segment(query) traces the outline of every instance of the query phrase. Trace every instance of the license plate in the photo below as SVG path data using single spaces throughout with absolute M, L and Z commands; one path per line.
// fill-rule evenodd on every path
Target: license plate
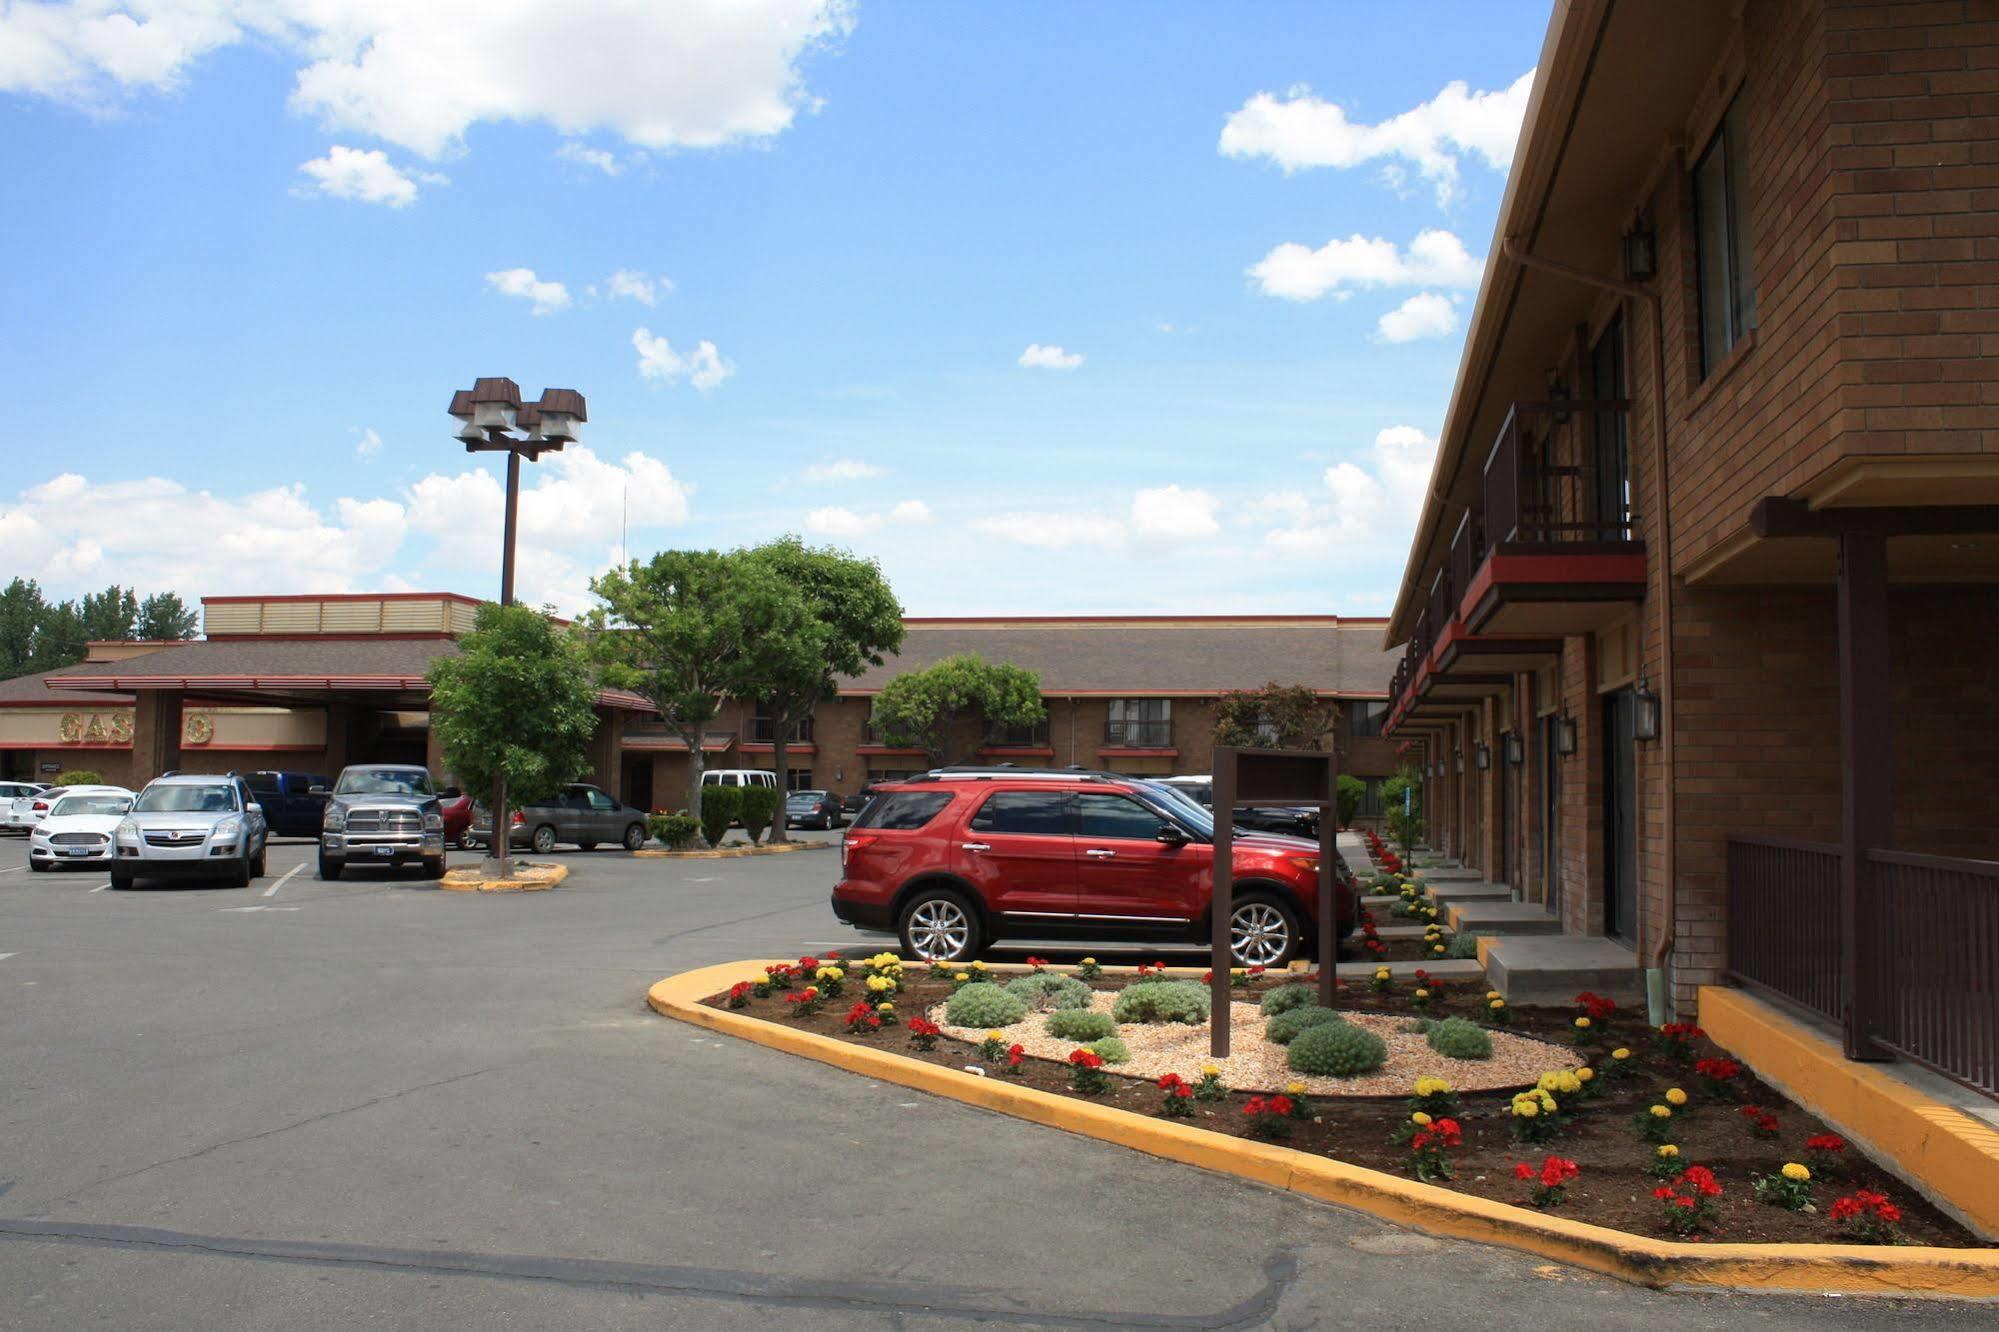
M 377 856 L 386 858 L 393 857 L 396 853 L 396 848 L 391 846 L 377 846 L 372 849 L 372 853 Z
M 78 847 L 73 848 L 63 848 L 63 854 L 74 857 L 84 857 L 91 854 L 90 848 Z

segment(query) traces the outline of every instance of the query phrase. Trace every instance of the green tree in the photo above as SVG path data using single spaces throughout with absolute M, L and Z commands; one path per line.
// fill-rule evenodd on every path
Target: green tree
M 1351 826 L 1366 792 L 1365 784 L 1361 779 L 1341 772 L 1337 779 L 1338 826 L 1343 829 Z
M 179 596 L 171 592 L 151 594 L 140 604 L 134 634 L 139 639 L 151 641 L 185 641 L 195 638 L 198 622 L 198 613 L 185 604 Z
M 478 608 L 473 631 L 461 638 L 457 655 L 440 657 L 431 667 L 432 726 L 437 730 L 444 764 L 469 790 L 492 790 L 492 854 L 502 878 L 511 873 L 507 832 L 510 801 L 524 804 L 547 796 L 588 770 L 588 748 L 597 726 L 594 674 L 579 637 L 555 623 L 550 614 L 527 607 L 487 603 Z
M 36 626 L 32 642 L 32 671 L 45 671 L 81 662 L 86 656 L 86 645 L 90 637 L 80 607 L 72 600 L 46 606 Z
M 34 654 L 36 633 L 46 612 L 46 603 L 37 582 L 16 576 L 0 593 L 0 679 L 14 678 L 35 671 Z
M 1383 782 L 1382 793 L 1387 827 L 1390 837 L 1406 856 L 1422 835 L 1422 783 L 1415 771 L 1405 766 Z
M 773 760 L 779 792 L 787 790 L 788 745 L 819 703 L 836 697 L 839 678 L 859 676 L 867 667 L 881 665 L 904 641 L 903 611 L 876 563 L 836 549 L 808 547 L 796 536 L 787 536 L 747 552 L 803 597 L 809 616 L 800 634 L 787 638 L 768 637 L 759 646 L 751 670 L 757 700 L 773 726 Z M 781 816 L 771 824 L 770 841 L 787 840 Z
M 132 638 L 139 614 L 139 603 L 133 591 L 113 584 L 100 593 L 85 594 L 78 611 L 86 641 L 120 641 Z
M 1335 724 L 1336 704 L 1302 685 L 1283 685 L 1273 680 L 1258 689 L 1223 693 L 1217 701 L 1214 740 L 1216 746 L 1253 747 L 1305 750 L 1323 750 Z
M 927 668 L 902 674 L 889 681 L 874 701 L 871 719 L 879 737 L 889 745 L 923 748 L 934 764 L 947 762 L 952 723 L 970 719 L 978 722 L 981 737 L 995 727 L 1028 727 L 1043 721 L 1046 713 L 1037 674 L 1011 663 L 989 662 L 972 653 L 946 658 Z
M 631 690 L 650 700 L 668 726 L 687 744 L 689 759 L 689 814 L 700 818 L 705 760 L 701 744 L 725 697 L 757 698 L 756 681 L 807 631 L 812 619 L 804 597 L 781 579 L 768 561 L 752 558 L 748 552 L 665 551 L 594 579 L 591 591 L 604 603 L 587 618 L 606 684 Z

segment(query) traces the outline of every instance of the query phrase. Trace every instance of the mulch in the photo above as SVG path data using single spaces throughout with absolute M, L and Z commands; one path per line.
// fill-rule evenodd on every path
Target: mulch
M 1461 1095 L 1453 1116 L 1461 1126 L 1464 1145 L 1449 1154 L 1455 1175 L 1442 1186 L 1502 1202 L 1525 1204 L 1528 1186 L 1513 1176 L 1516 1162 L 1538 1165 L 1550 1153 L 1575 1161 L 1581 1169 L 1556 1215 L 1645 1235 L 1671 1237 L 1659 1222 L 1661 1204 L 1651 1195 L 1660 1182 L 1647 1173 L 1654 1147 L 1640 1138 L 1632 1119 L 1677 1085 L 1693 1100 L 1674 1116 L 1681 1162 L 1710 1167 L 1725 1192 L 1717 1201 L 1718 1223 L 1701 1240 L 1735 1242 L 1845 1242 L 1825 1213 L 1835 1199 L 1860 1188 L 1883 1192 L 1902 1209 L 1901 1238 L 1912 1244 L 1982 1248 L 1980 1240 L 1850 1145 L 1839 1178 L 1813 1181 L 1814 1212 L 1793 1212 L 1756 1201 L 1751 1181 L 1805 1156 L 1805 1139 L 1828 1129 L 1781 1093 L 1745 1073 L 1738 1102 L 1773 1111 L 1782 1127 L 1774 1141 L 1754 1138 L 1735 1104 L 1708 1097 L 1693 1072 L 1655 1049 L 1641 1014 L 1620 1014 L 1606 1022 L 1602 1044 L 1575 1052 L 1572 1063 L 1604 1063 L 1617 1045 L 1631 1049 L 1631 1077 L 1599 1080 L 1600 1095 L 1574 1104 L 1577 1114 L 1545 1145 L 1515 1142 L 1507 1091 Z M 1286 1147 L 1410 1178 L 1407 1148 L 1390 1141 L 1410 1115 L 1402 1098 L 1312 1097 L 1313 1118 L 1293 1121 Z M 780 994 L 750 1002 L 745 1014 L 956 1069 L 980 1062 L 976 1047 L 942 1037 L 930 1053 L 914 1049 L 902 1025 L 859 1036 L 844 1029 L 862 971 L 853 965 L 845 993 L 809 1016 L 797 1017 Z M 1577 1009 L 1521 1006 L 1508 1030 L 1567 1045 Z M 1182 1123 L 1236 1136 L 1251 1137 L 1242 1109 L 1249 1095 L 1232 1093 L 1224 1101 L 1193 1101 L 1194 1115 Z M 1415 1017 L 1407 982 L 1386 996 L 1343 981 L 1339 1005 L 1345 1011 Z M 1163 1096 L 1152 1082 L 1121 1076 L 1110 1066 L 1112 1090 L 1091 1100 L 1143 1114 L 1158 1115 Z M 987 1065 L 987 1074 L 1058 1094 L 1074 1095 L 1067 1065 L 1030 1057 L 1015 1075 Z M 950 986 L 911 967 L 895 1006 L 904 1019 L 948 998 Z M 1472 1016 L 1486 991 L 1483 983 L 1448 985 L 1421 1017 Z M 1094 989 L 1122 989 L 1130 976 L 1096 980 Z M 1724 1053 L 1702 1041 L 1696 1058 Z M 704 1001 L 726 1009 L 726 993 Z

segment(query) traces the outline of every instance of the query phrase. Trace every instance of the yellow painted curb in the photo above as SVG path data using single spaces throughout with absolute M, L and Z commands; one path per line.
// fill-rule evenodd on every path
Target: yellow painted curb
M 643 848 L 631 853 L 634 857 L 645 858 L 699 859 L 737 858 L 747 856 L 781 854 L 831 847 L 833 843 L 784 843 L 775 845 L 742 846 L 690 851 L 676 851 L 661 849 Z
M 481 877 L 476 870 L 460 869 L 448 871 L 438 886 L 446 891 L 491 893 L 544 891 L 556 887 L 568 878 L 571 870 L 565 865 L 525 865 L 517 868 L 514 879 L 490 879 Z
M 1502 1245 L 1655 1288 L 1696 1287 L 1911 1297 L 1999 1298 L 1999 1251 L 1802 1244 L 1687 1244 L 1643 1237 L 1476 1197 L 1285 1148 L 1238 1138 L 989 1078 L 703 1004 L 702 1000 L 739 980 L 761 975 L 766 961 L 751 960 L 702 968 L 662 979 L 648 991 L 649 1007 L 666 1016 L 866 1076 L 1353 1208 L 1432 1234 Z
M 1698 1021 L 1712 1041 L 1742 1058 L 1760 1075 L 1877 1157 L 1882 1158 L 1977 1233 L 1989 1237 L 1999 1234 L 1999 1131 L 1866 1063 L 1848 1061 L 1836 1043 L 1741 990 L 1702 986 L 1698 996 Z

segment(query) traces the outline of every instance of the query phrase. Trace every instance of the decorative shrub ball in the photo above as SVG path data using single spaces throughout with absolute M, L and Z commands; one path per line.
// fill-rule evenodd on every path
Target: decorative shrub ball
M 1403 1022 L 1398 1028 L 1401 1032 L 1409 1034 L 1426 1034 L 1435 1024 L 1435 1020 L 1426 1018 L 1415 1018 Z
M 1447 957 L 1451 959 L 1464 960 L 1477 958 L 1478 936 L 1467 932 L 1454 933 L 1447 946 Z
M 1207 988 L 1192 981 L 1141 981 L 1128 986 L 1118 994 L 1113 1006 L 1113 1016 L 1117 1022 L 1198 1024 L 1207 1021 L 1210 1013 L 1210 996 Z
M 1021 976 L 1008 983 L 1005 988 L 1032 1008 L 1039 1010 L 1064 1010 L 1085 1009 L 1090 1006 L 1092 992 L 1089 986 L 1068 976 L 1043 973 Z
M 985 1029 L 1006 1027 L 1021 1021 L 1028 1011 L 1026 1002 L 1000 985 L 988 982 L 975 982 L 958 989 L 946 1002 L 946 1020 L 952 1026 Z
M 1464 1060 L 1482 1060 L 1491 1058 L 1492 1049 L 1490 1036 L 1483 1028 L 1463 1018 L 1451 1017 L 1432 1023 L 1427 1034 L 1427 1041 L 1431 1048 L 1447 1057 Z
M 1299 1033 L 1289 1046 L 1288 1063 L 1293 1070 L 1314 1076 L 1355 1077 L 1378 1069 L 1385 1061 L 1387 1054 L 1385 1043 L 1377 1036 L 1358 1026 L 1341 1021 L 1310 1027 Z
M 1274 1017 L 1285 1012 L 1304 1007 L 1317 1005 L 1317 987 L 1301 983 L 1289 983 L 1268 991 L 1261 999 L 1260 1010 L 1265 1017 Z
M 1106 1064 L 1115 1065 L 1129 1062 L 1132 1053 L 1124 1041 L 1114 1036 L 1107 1036 L 1088 1043 L 1087 1047 L 1103 1059 Z
M 1045 1028 L 1051 1036 L 1081 1044 L 1112 1036 L 1115 1031 L 1115 1025 L 1110 1014 L 1092 1010 L 1058 1009 L 1048 1015 Z
M 1265 1036 L 1270 1042 L 1287 1046 L 1302 1032 L 1310 1027 L 1344 1021 L 1335 1010 L 1314 1006 L 1289 1009 L 1270 1019 L 1265 1025 Z

